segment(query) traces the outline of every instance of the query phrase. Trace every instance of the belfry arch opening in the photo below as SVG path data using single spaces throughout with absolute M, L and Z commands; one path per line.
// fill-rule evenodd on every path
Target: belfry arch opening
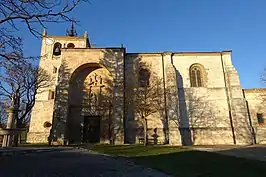
M 68 127 L 67 126 L 68 132 L 69 143 L 98 143 L 104 141 L 109 141 L 111 134 L 111 126 L 113 94 L 113 82 L 112 77 L 109 71 L 103 66 L 99 64 L 95 63 L 89 63 L 81 66 L 76 69 L 72 75 L 69 82 L 68 111 L 67 121 Z

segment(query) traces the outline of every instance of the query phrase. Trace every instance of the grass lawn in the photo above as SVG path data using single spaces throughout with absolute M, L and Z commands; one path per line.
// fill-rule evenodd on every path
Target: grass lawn
M 18 144 L 18 147 L 48 147 L 49 146 L 48 143 L 37 143 L 35 144 L 26 143 L 22 144 Z
M 134 161 L 145 166 L 154 168 L 167 173 L 180 177 L 246 177 L 266 177 L 266 162 L 262 162 L 258 161 L 217 154 L 217 153 L 197 151 L 182 147 L 156 146 L 147 146 L 149 147 L 133 145 L 123 146 L 99 145 L 94 146 L 89 148 L 92 150 L 103 153 L 119 156 L 125 156 Z

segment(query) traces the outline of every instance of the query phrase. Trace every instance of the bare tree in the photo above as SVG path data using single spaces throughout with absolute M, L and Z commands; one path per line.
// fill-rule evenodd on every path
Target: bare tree
M 261 81 L 264 86 L 266 86 L 266 67 L 265 67 L 261 75 Z M 262 96 L 263 98 L 262 101 L 263 99 L 262 104 L 266 104 L 266 94 L 263 94 Z
M 266 84 L 266 67 L 265 67 L 261 75 L 261 80 L 263 84 Z
M 261 79 L 262 83 L 266 85 L 266 68 L 265 66 L 263 73 L 262 71 Z
M 16 124 L 17 128 L 21 128 L 22 124 L 26 121 L 35 103 L 35 98 L 37 93 L 39 93 L 46 88 L 53 84 L 53 78 L 43 69 L 36 66 L 31 63 L 33 62 L 28 61 L 16 60 L 18 61 L 7 62 L 3 63 L 1 68 L 3 73 L 0 77 L 0 95 L 3 99 L 7 99 L 10 106 L 15 109 L 20 110 L 15 112 L 15 116 Z
M 0 2 L 0 55 L 0 59 L 7 59 L 5 60 L 14 59 L 21 59 L 22 50 L 21 45 L 22 45 L 22 41 L 20 37 L 15 35 L 15 32 L 18 31 L 20 26 L 26 26 L 30 33 L 37 37 L 39 37 L 41 34 L 39 29 L 40 27 L 45 28 L 47 23 L 56 23 L 70 21 L 75 21 L 69 17 L 69 13 L 73 11 L 81 2 L 85 2 L 88 0 L 64 0 L 66 1 L 58 0 L 4 0 Z
M 139 70 L 139 74 L 136 74 L 135 78 L 135 82 L 132 80 L 135 85 L 133 91 L 133 96 L 125 98 L 127 99 L 127 104 L 131 104 L 134 105 L 135 110 L 139 117 L 139 121 L 143 124 L 144 132 L 144 144 L 147 145 L 148 143 L 148 132 L 147 117 L 157 112 L 160 113 L 163 108 L 163 96 L 164 92 L 163 87 L 163 80 L 158 77 L 157 77 L 155 73 L 150 73 L 150 67 L 142 63 L 141 65 L 142 65 Z
M 45 24 L 51 22 L 59 22 L 72 21 L 72 19 L 67 15 L 76 8 L 80 2 L 88 0 L 64 0 L 66 1 L 58 0 L 6 0 L 0 2 L 0 25 L 7 23 L 12 29 L 17 29 L 18 24 L 17 21 L 24 23 L 32 34 L 37 35 L 41 33 L 35 28 L 35 24 L 45 27 Z
M 1 100 L 0 105 L 0 128 L 6 127 L 5 126 L 7 122 L 8 115 L 5 109 L 6 108 L 5 105 L 6 101 L 5 100 Z

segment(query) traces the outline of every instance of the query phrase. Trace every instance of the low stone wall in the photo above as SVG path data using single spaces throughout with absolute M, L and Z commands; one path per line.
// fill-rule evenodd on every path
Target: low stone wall
M 27 143 L 48 143 L 49 132 L 29 132 L 27 135 Z

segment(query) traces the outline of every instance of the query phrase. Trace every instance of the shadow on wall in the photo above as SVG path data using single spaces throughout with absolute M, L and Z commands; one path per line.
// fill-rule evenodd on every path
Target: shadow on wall
M 250 136 L 251 136 L 253 140 L 253 144 L 265 144 L 266 140 L 265 133 L 266 135 L 265 122 L 265 118 L 263 118 L 264 114 L 262 113 L 266 112 L 266 94 L 260 93 L 255 98 L 256 102 L 255 103 L 251 101 L 246 100 L 246 104 L 248 111 L 248 115 L 249 121 L 248 123 L 250 127 Z M 243 93 L 246 99 L 247 92 L 246 94 L 244 89 L 243 92 Z
M 173 64 L 173 60 L 172 62 L 173 67 L 174 66 L 176 77 L 176 85 L 178 89 L 178 112 L 179 118 L 178 122 L 180 135 L 181 137 L 181 141 L 182 145 L 187 146 L 194 144 L 192 142 L 190 124 L 187 110 L 187 106 L 185 97 L 185 93 L 183 85 L 183 79 L 180 73 Z
M 86 88 L 86 84 L 87 76 L 94 71 L 96 71 L 102 67 L 96 64 L 86 64 L 77 68 L 72 75 L 69 81 L 68 98 L 68 105 L 67 124 L 68 136 L 67 136 L 70 143 L 78 143 L 83 142 L 85 141 L 83 136 L 85 135 L 84 129 L 86 125 L 85 126 L 84 120 L 84 116 L 98 116 L 98 112 L 92 111 L 91 107 L 95 105 L 90 104 L 90 95 L 92 94 L 90 89 Z
M 175 113 L 169 114 L 169 121 L 173 121 L 178 129 L 181 139 L 181 144 L 185 146 L 188 146 L 193 144 L 192 142 L 190 124 L 188 114 L 187 105 L 185 97 L 185 91 L 183 85 L 183 79 L 180 73 L 177 69 L 173 63 L 173 59 L 171 57 L 171 65 L 174 69 L 174 73 L 168 73 L 175 75 L 173 82 L 175 82 L 175 84 L 174 84 L 176 88 L 167 88 L 168 105 L 167 109 L 171 110 Z
M 84 87 L 86 77 L 92 72 L 104 67 L 111 73 L 112 81 L 105 82 L 106 93 L 112 92 L 111 94 L 99 95 L 97 103 L 97 110 L 101 117 L 101 140 L 107 139 L 112 143 L 119 139 L 119 142 L 123 137 L 123 122 L 123 107 L 124 97 L 123 93 L 124 67 L 123 58 L 124 48 L 118 49 L 109 49 L 103 50 L 104 54 L 98 64 L 89 62 L 81 66 L 71 75 L 70 69 L 69 69 L 67 64 L 63 59 L 59 72 L 59 78 L 58 85 L 56 89 L 55 104 L 54 109 L 53 122 L 49 138 L 48 137 L 49 142 L 54 141 L 58 141 L 58 139 L 64 139 L 70 143 L 81 143 L 83 140 L 83 129 L 82 124 L 84 124 L 84 109 L 90 109 L 90 105 L 87 99 L 90 95 Z M 90 116 L 96 116 L 90 112 L 85 112 Z
M 125 63 L 127 73 L 125 73 L 125 124 L 125 143 L 133 144 L 137 143 L 136 141 L 136 137 L 144 137 L 143 126 L 140 122 L 136 121 L 135 120 L 135 114 L 134 93 L 134 88 L 136 88 L 137 81 L 136 80 L 136 73 L 138 62 L 141 58 L 141 57 L 137 55 L 138 56 L 127 56 L 127 60 L 126 58 Z
M 165 109 L 164 98 L 163 79 L 158 76 L 156 71 L 152 71 L 152 63 L 147 62 L 142 60 L 141 56 L 137 55 L 129 55 L 126 62 L 127 68 L 127 74 L 125 77 L 126 94 L 125 98 L 126 102 L 125 107 L 128 124 L 127 129 L 129 133 L 127 137 L 128 143 L 136 143 L 136 137 L 142 140 L 144 139 L 146 144 L 148 140 L 153 144 L 158 142 L 158 134 L 160 134 L 163 143 L 167 142 L 166 138 L 167 138 L 165 129 Z M 157 128 L 158 124 L 162 124 L 162 127 L 158 129 L 159 131 L 157 132 Z M 156 132 L 154 135 L 154 128 L 156 128 Z M 153 138 L 155 134 L 156 138 Z M 139 130 L 143 129 L 143 131 Z
M 63 114 L 68 112 L 68 87 L 69 79 L 71 75 L 67 65 L 63 60 L 61 65 L 59 69 L 58 81 L 58 85 L 55 89 L 54 111 L 53 114 L 52 128 L 50 130 L 50 134 L 48 138 L 48 140 L 49 144 L 53 142 L 56 142 L 61 138 L 65 139 L 65 128 L 67 125 L 67 118 L 62 115 L 66 115 L 65 114 Z
M 124 62 L 125 48 L 117 48 L 115 49 L 105 49 L 103 58 L 102 59 L 101 58 L 99 63 L 109 70 L 111 74 L 113 79 L 113 83 L 108 83 L 112 85 L 108 87 L 113 88 L 112 92 L 113 97 L 108 99 L 112 100 L 111 101 L 112 110 L 110 115 L 111 119 L 109 123 L 110 127 L 109 132 L 109 137 L 110 143 L 114 143 L 117 141 L 126 141 L 124 140 L 126 139 L 122 137 L 127 137 L 126 132 L 124 129 L 126 125 L 124 124 L 126 123 L 124 119 Z
M 218 106 L 216 102 L 218 100 L 212 100 L 208 99 L 208 95 L 204 95 L 204 90 L 208 94 L 206 88 L 197 87 L 193 88 L 184 88 L 183 83 L 183 79 L 180 73 L 173 64 L 172 60 L 172 65 L 174 68 L 176 76 L 176 83 L 178 90 L 177 97 L 178 97 L 176 101 L 177 103 L 176 107 L 174 108 L 177 116 L 169 117 L 170 121 L 171 120 L 175 122 L 179 130 L 182 145 L 186 146 L 190 145 L 207 144 L 231 144 L 232 140 L 232 136 L 229 122 L 225 115 L 222 114 L 221 110 Z M 173 117 L 177 117 L 177 119 L 173 120 Z M 196 93 L 199 92 L 200 94 Z

